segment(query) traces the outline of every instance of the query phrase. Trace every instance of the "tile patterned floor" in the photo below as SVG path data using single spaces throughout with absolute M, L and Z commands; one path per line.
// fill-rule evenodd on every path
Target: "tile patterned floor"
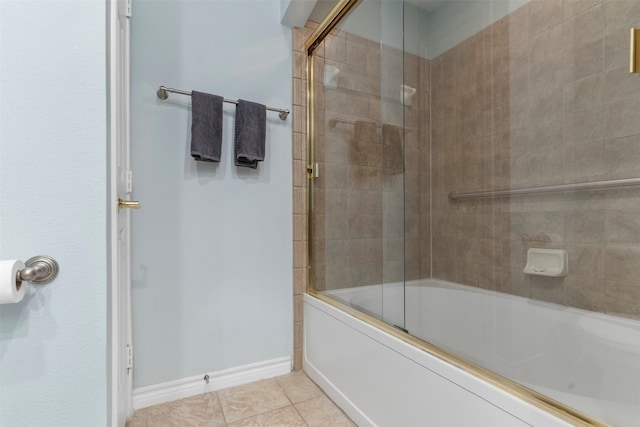
M 278 426 L 299 427 L 351 427 L 355 425 L 306 375 L 302 370 L 287 375 L 222 390 L 138 410 L 127 424 L 127 427 L 272 427 Z

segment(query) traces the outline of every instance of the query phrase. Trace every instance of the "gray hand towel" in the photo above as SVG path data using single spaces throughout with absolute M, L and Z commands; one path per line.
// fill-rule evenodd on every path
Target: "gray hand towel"
M 192 135 L 191 144 L 191 154 L 194 159 L 200 161 L 219 162 L 221 157 L 223 110 L 223 97 L 205 93 L 194 91 L 192 93 L 192 124 L 191 131 Z
M 387 124 L 382 124 L 382 137 L 383 167 L 385 172 L 389 175 L 393 175 L 403 173 L 404 169 L 404 162 L 402 129 L 398 126 Z
M 258 161 L 263 161 L 265 156 L 266 120 L 266 106 L 264 105 L 244 100 L 239 100 L 236 110 L 235 125 L 235 138 L 234 151 L 235 165 L 242 167 L 257 168 Z

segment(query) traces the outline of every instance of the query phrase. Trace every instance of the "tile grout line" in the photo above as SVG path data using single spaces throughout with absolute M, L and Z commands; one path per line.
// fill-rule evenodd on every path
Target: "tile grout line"
M 290 406 L 292 406 L 294 410 L 298 415 L 303 422 L 305 426 L 309 427 L 308 423 L 306 421 L 302 415 L 298 410 L 288 394 L 280 382 L 279 382 L 276 377 L 276 382 L 280 387 L 282 389 L 285 396 L 290 403 Z M 291 372 L 290 374 L 287 375 L 291 375 Z
M 235 420 L 234 423 L 244 420 L 273 412 L 287 407 L 288 406 L 292 406 L 291 401 L 281 385 L 280 384 L 276 379 L 275 377 L 273 378 L 269 378 L 271 379 L 275 381 L 275 382 L 281 390 L 286 399 L 288 400 L 291 405 L 286 405 L 279 408 L 276 408 L 255 414 Z M 224 415 L 224 411 L 222 411 L 223 413 L 223 417 Z M 221 406 L 220 404 L 221 408 L 222 410 L 222 404 Z M 225 418 L 225 423 L 226 421 L 226 416 Z M 228 425 L 230 423 L 227 423 L 227 427 Z M 266 381 L 264 380 L 259 380 L 262 381 Z M 237 387 L 241 387 L 243 386 L 239 386 Z
M 224 427 L 228 427 L 228 423 L 224 410 L 220 401 L 220 397 L 217 391 L 212 392 L 215 394 L 217 402 L 225 424 L 224 423 Z

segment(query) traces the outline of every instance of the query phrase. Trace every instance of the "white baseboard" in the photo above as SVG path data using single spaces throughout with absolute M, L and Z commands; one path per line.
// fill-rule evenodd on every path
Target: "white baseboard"
M 167 382 L 133 389 L 133 409 L 139 409 L 171 401 L 185 398 L 230 387 L 236 386 L 259 380 L 287 374 L 291 371 L 291 357 L 283 357 L 209 373 L 209 384 L 204 381 L 204 374 Z

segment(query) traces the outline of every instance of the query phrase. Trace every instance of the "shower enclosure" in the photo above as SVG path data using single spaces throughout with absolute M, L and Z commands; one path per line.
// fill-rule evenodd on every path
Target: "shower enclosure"
M 341 1 L 329 15 L 318 6 L 311 19 L 322 23 L 307 42 L 308 63 L 307 110 L 309 199 L 309 294 L 371 323 L 392 325 L 395 336 L 519 396 L 525 396 L 537 406 L 582 425 L 640 426 L 640 74 L 630 73 L 630 28 L 640 27 L 640 0 L 400 1 Z

